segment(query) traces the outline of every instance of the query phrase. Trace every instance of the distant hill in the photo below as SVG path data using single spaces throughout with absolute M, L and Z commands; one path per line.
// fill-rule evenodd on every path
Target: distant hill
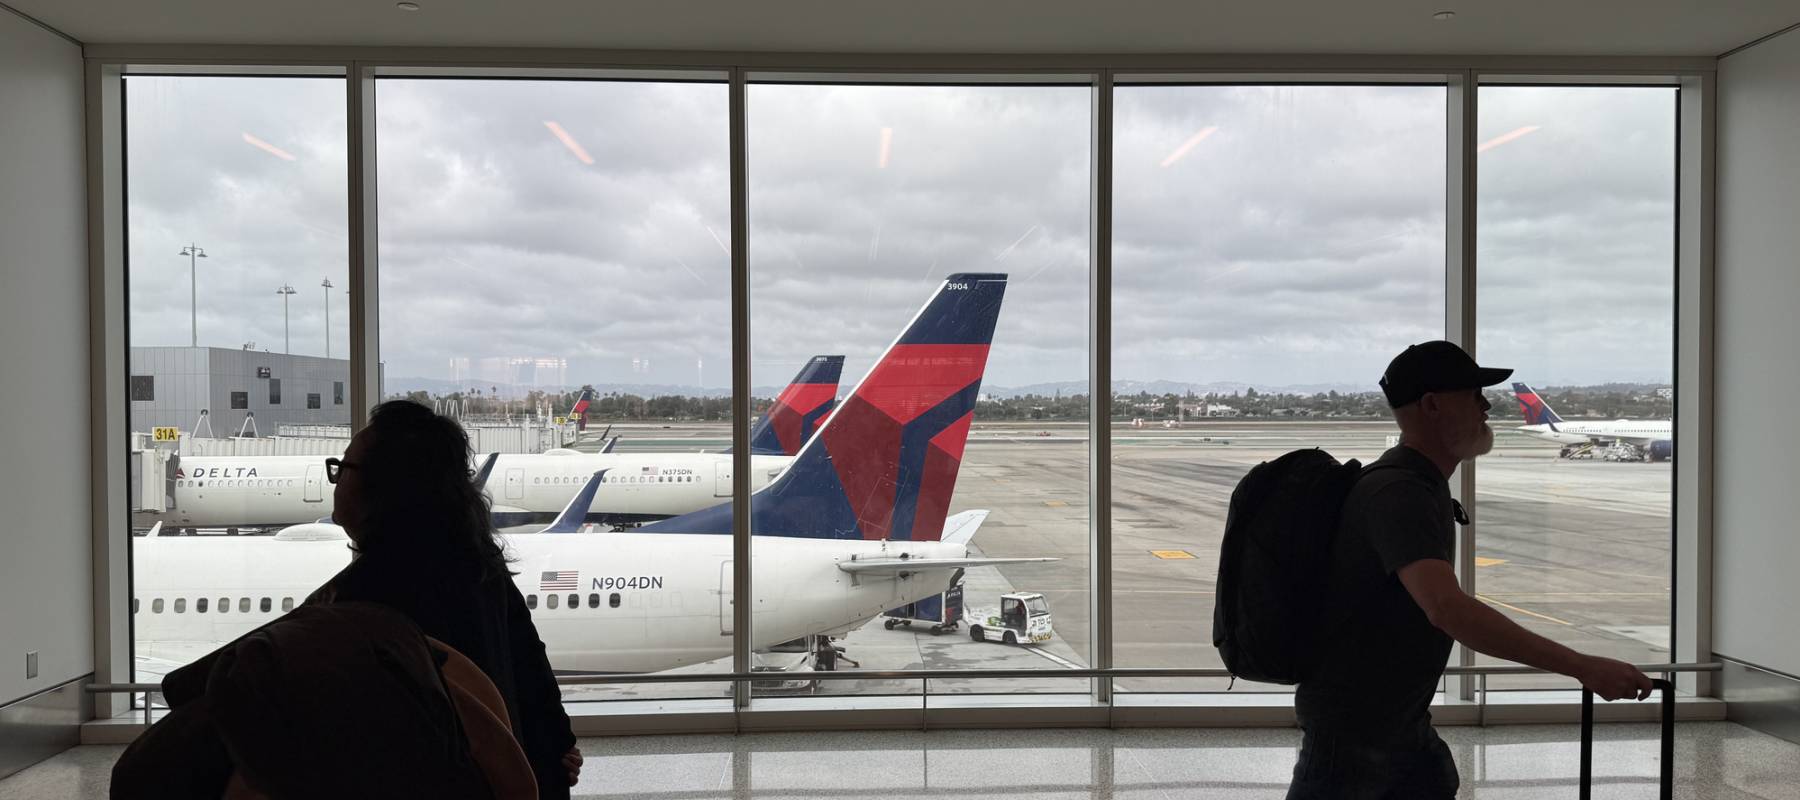
M 1223 381 L 1200 383 L 1161 380 L 1149 381 L 1115 380 L 1113 386 L 1114 394 L 1131 395 L 1146 393 L 1155 396 L 1170 394 L 1203 396 L 1210 393 L 1222 395 L 1243 394 L 1247 389 L 1254 388 L 1258 393 L 1293 394 L 1309 395 L 1334 391 L 1345 394 L 1378 391 L 1374 385 L 1330 384 L 1281 385 Z M 1047 396 L 1088 394 L 1088 380 L 1076 380 L 1034 384 L 1016 387 L 984 386 L 984 394 L 1004 398 L 1030 395 Z
M 389 395 L 420 391 L 439 396 L 476 387 L 485 395 L 492 388 L 497 388 L 500 398 L 520 399 L 533 391 L 556 393 L 570 392 L 578 389 L 584 384 L 564 385 L 520 385 L 469 381 L 461 382 L 415 377 L 386 378 L 383 389 Z M 667 396 L 705 397 L 730 397 L 730 388 L 661 384 L 608 384 L 594 383 L 594 388 L 601 395 L 616 393 L 644 397 Z M 751 390 L 754 397 L 773 397 L 779 393 L 782 387 L 756 386 Z

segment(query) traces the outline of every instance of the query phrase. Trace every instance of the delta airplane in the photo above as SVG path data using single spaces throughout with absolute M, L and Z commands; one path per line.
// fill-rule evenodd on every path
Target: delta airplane
M 731 495 L 733 462 L 730 452 L 613 454 L 587 454 L 569 450 L 555 450 L 538 455 L 500 454 L 488 486 L 496 524 L 504 528 L 538 523 L 557 514 L 589 476 L 600 470 L 608 471 L 586 521 L 614 524 L 631 524 L 668 518 L 707 507 Z M 752 491 L 760 490 L 785 470 L 821 420 L 833 410 L 845 356 L 817 356 L 808 361 L 751 430 Z
M 1646 461 L 1660 461 L 1673 457 L 1672 421 L 1618 419 L 1611 421 L 1574 422 L 1564 421 L 1530 386 L 1516 381 L 1512 386 L 1527 424 L 1517 429 L 1543 439 L 1566 445 L 1563 452 L 1566 456 L 1572 447 L 1585 444 L 1606 445 L 1622 443 L 1631 447 Z
M 602 469 L 609 471 L 587 521 L 618 524 L 663 519 L 706 507 L 731 494 L 731 456 L 727 453 L 613 453 L 614 437 L 597 454 L 561 449 L 535 454 L 490 454 L 473 466 L 491 496 L 496 524 L 507 528 L 543 522 L 565 506 L 589 476 Z M 185 527 L 262 527 L 285 525 L 326 518 L 332 511 L 332 495 L 324 479 L 324 459 L 317 456 L 249 456 L 245 457 L 179 457 L 174 464 L 173 507 L 167 517 L 170 524 Z M 791 463 L 793 455 L 834 406 L 844 356 L 816 356 L 807 363 L 752 430 L 752 488 L 763 488 Z M 584 391 L 572 414 L 584 408 L 591 395 Z
M 849 631 L 889 609 L 944 592 L 965 568 L 1053 560 L 1042 558 L 982 558 L 969 546 L 987 511 L 947 515 L 1007 280 L 1004 274 L 952 274 L 841 405 L 830 414 L 780 477 L 748 499 L 754 542 L 753 650 L 810 635 Z M 502 536 L 538 630 L 556 669 L 648 673 L 728 656 L 733 628 L 733 552 L 728 503 L 630 530 L 593 535 Z M 134 615 L 140 657 L 180 664 L 273 618 L 322 584 L 351 558 L 339 527 L 309 523 L 267 538 L 144 537 L 134 541 Z M 611 475 L 596 473 L 550 532 L 570 529 L 583 506 Z

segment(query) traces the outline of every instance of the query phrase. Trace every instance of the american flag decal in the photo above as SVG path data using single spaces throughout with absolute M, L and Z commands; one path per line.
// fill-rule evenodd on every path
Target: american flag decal
M 578 571 L 569 570 L 567 571 L 546 571 L 541 573 L 540 591 L 573 591 L 578 589 Z

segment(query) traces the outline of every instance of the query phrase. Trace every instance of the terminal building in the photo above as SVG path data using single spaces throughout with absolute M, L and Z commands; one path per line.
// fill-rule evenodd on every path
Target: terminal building
M 212 347 L 131 347 L 129 376 L 130 422 L 133 433 L 149 433 L 160 427 L 175 427 L 186 437 L 275 436 L 282 426 L 349 426 L 348 390 L 349 360 Z
M 203 797 L 1054 798 L 1609 797 L 1800 800 L 1800 544 L 1793 513 L 1800 396 L 1800 5 L 1791 0 L 1469 3 L 692 0 L 684 3 L 0 0 L 0 443 L 0 798 Z M 1263 670 L 1238 658 L 1244 641 L 1294 645 Z

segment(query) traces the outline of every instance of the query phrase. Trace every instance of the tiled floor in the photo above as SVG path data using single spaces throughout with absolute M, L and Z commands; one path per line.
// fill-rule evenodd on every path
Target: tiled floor
M 576 797 L 602 798 L 759 800 L 841 798 L 1061 798 L 1169 800 L 1192 798 L 1282 798 L 1299 735 L 1292 729 L 1173 729 L 1099 730 L 1041 730 L 825 733 L 583 739 L 588 761 Z M 1569 725 L 1439 729 L 1455 754 L 1464 781 L 1460 798 L 1574 798 L 1577 769 L 1576 729 Z M 1800 747 L 1729 723 L 1687 723 L 1678 729 L 1675 797 L 1702 800 L 1753 798 L 1800 800 Z M 111 765 L 122 747 L 90 746 L 72 750 L 0 782 L 0 796 L 12 800 L 104 798 Z M 1657 728 L 1647 725 L 1603 725 L 1596 736 L 1596 798 L 1656 798 Z

